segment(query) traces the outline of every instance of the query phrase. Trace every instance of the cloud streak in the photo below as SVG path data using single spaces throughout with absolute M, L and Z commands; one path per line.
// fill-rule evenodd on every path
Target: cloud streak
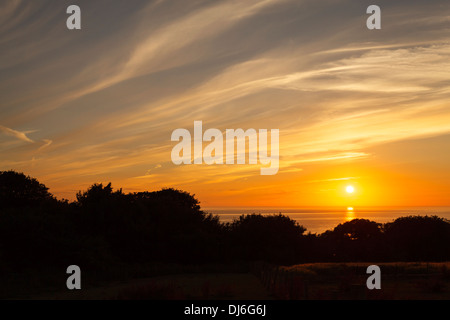
M 430 0 L 425 7 L 420 1 L 382 1 L 383 30 L 371 32 L 365 28 L 365 2 L 296 0 L 236 1 L 154 1 L 130 0 L 125 3 L 106 1 L 80 1 L 83 17 L 83 28 L 79 33 L 65 30 L 64 1 L 55 6 L 51 1 L 42 2 L 4 1 L 1 6 L 0 43 L 0 117 L 6 126 L 0 126 L 0 133 L 26 144 L 18 147 L 5 140 L 1 144 L 5 165 L 14 164 L 54 183 L 58 190 L 75 188 L 108 178 L 124 183 L 132 190 L 171 184 L 210 192 L 204 186 L 229 186 L 238 182 L 245 184 L 245 190 L 270 189 L 273 184 L 254 178 L 260 167 L 236 166 L 207 166 L 177 167 L 170 163 L 171 132 L 178 128 L 192 129 L 194 120 L 202 120 L 205 128 L 280 129 L 280 170 L 273 185 L 283 185 L 288 176 L 308 175 L 308 168 L 345 162 L 380 161 L 370 148 L 409 139 L 442 136 L 449 133 L 450 69 L 450 44 L 448 40 L 449 1 Z M 40 128 L 34 135 L 10 128 Z M 323 177 L 308 177 L 305 181 L 328 179 Z
M 23 132 L 12 129 L 4 126 L 0 125 L 0 131 L 7 135 L 14 137 L 19 140 L 23 141 L 24 142 L 33 143 L 34 141 L 30 139 L 27 135 L 27 132 Z

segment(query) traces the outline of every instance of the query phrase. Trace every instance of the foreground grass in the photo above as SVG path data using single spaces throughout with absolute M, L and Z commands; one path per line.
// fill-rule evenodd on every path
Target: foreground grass
M 419 300 L 450 300 L 450 262 L 430 263 L 420 262 L 375 263 L 313 263 L 288 266 L 278 266 L 263 264 L 256 264 L 251 268 L 252 272 L 245 271 L 247 268 L 216 266 L 189 268 L 181 266 L 163 265 L 149 271 L 136 273 L 132 279 L 127 276 L 82 286 L 82 290 L 71 291 L 62 286 L 45 292 L 18 297 L 29 299 L 71 299 L 168 300 L 200 299 L 205 300 L 265 300 L 269 299 L 312 300 L 382 299 L 387 300 L 406 299 Z M 381 290 L 367 290 L 366 283 L 368 276 L 365 271 L 370 264 L 378 265 L 381 269 Z
M 184 274 L 170 275 L 116 282 L 102 286 L 73 291 L 63 291 L 47 295 L 42 295 L 34 297 L 36 299 L 61 299 L 65 300 L 69 299 L 73 300 L 84 299 L 133 300 L 171 300 L 198 299 L 205 300 L 209 299 L 218 300 L 224 299 L 229 300 L 247 300 L 252 299 L 263 300 L 270 299 L 270 296 L 259 280 L 255 275 L 248 273 L 208 273 L 204 274 Z
M 313 263 L 290 266 L 260 267 L 259 276 L 267 289 L 278 299 L 383 299 L 387 300 L 402 299 L 431 299 L 435 300 L 450 299 L 450 262 L 433 263 L 417 262 L 397 262 L 393 263 Z M 378 265 L 381 270 L 381 290 L 369 290 L 366 286 L 366 281 L 369 276 L 366 272 L 367 267 L 372 264 Z

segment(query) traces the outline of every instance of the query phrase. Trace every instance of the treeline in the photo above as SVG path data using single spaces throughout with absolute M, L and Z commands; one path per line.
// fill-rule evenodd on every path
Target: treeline
M 204 264 L 208 263 L 227 264 L 256 261 L 263 261 L 278 264 L 293 264 L 309 262 L 364 261 L 450 261 L 450 222 L 435 216 L 412 216 L 399 218 L 392 222 L 383 224 L 363 219 L 356 219 L 339 225 L 321 234 L 311 234 L 301 225 L 284 215 L 261 216 L 257 214 L 241 216 L 232 223 L 225 224 L 220 222 L 218 217 L 203 211 L 195 197 L 186 192 L 172 189 L 165 189 L 154 192 L 124 193 L 120 190 L 113 190 L 111 184 L 94 184 L 88 190 L 77 193 L 75 202 L 56 199 L 43 184 L 32 178 L 13 171 L 2 171 L 0 175 L 0 272 L 19 272 L 34 268 L 50 270 L 64 268 L 72 264 L 77 264 L 88 270 L 103 270 L 115 265 L 121 266 L 153 263 Z

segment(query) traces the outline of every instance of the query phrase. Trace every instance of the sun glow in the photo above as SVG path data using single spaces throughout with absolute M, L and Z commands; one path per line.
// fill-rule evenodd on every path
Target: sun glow
M 353 193 L 355 190 L 353 186 L 350 185 L 346 187 L 346 192 L 349 193 Z

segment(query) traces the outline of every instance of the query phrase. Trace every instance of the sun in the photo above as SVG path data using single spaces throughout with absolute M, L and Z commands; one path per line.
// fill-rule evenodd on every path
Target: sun
M 355 190 L 353 186 L 350 185 L 346 187 L 346 192 L 349 193 L 353 193 Z

